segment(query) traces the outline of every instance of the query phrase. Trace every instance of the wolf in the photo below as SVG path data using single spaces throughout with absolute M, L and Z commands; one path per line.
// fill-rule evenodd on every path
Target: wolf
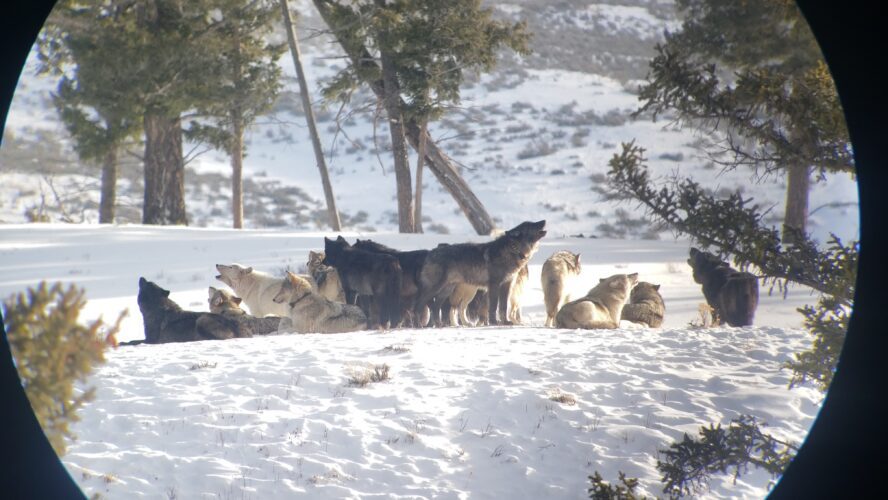
M 536 251 L 540 240 L 545 236 L 545 219 L 537 222 L 524 222 L 507 231 L 492 241 L 484 243 L 465 243 L 440 246 L 430 250 L 420 274 L 420 292 L 418 304 L 432 307 L 431 315 L 434 325 L 441 326 L 438 308 L 430 305 L 432 298 L 449 296 L 458 284 L 469 284 L 478 287 L 485 287 L 488 291 L 488 312 L 490 324 L 512 324 L 508 317 L 510 296 L 515 277 Z
M 549 327 L 554 326 L 556 314 L 565 303 L 570 299 L 566 286 L 569 280 L 579 275 L 582 270 L 580 255 L 567 251 L 557 251 L 543 263 L 541 274 L 541 280 L 547 316 L 545 326 Z
M 225 290 L 215 288 L 211 286 L 208 290 L 208 300 L 210 312 L 223 315 L 238 322 L 243 329 L 249 331 L 251 335 L 263 335 L 285 330 L 289 324 L 289 319 L 275 316 L 257 317 L 247 314 L 240 306 L 242 299 Z
M 426 307 L 421 308 L 416 305 L 419 289 L 419 275 L 429 251 L 425 250 L 400 251 L 371 240 L 363 240 L 357 239 L 352 248 L 378 253 L 382 253 L 396 257 L 402 269 L 401 296 L 401 312 L 402 318 L 408 326 L 419 327 L 425 324 L 428 320 L 428 311 Z
M 521 324 L 522 320 L 520 304 L 521 300 L 529 274 L 528 264 L 525 264 L 516 275 L 512 284 L 509 297 L 508 320 L 514 324 Z
M 470 284 L 462 283 L 455 286 L 449 296 L 443 296 L 435 299 L 440 305 L 442 320 L 445 325 L 450 326 L 472 326 L 477 323 L 469 318 L 470 306 L 478 295 L 486 294 L 486 287 L 480 287 Z M 480 326 L 481 323 L 477 309 L 478 309 L 476 301 L 476 310 L 472 311 L 476 317 Z
M 252 315 L 258 317 L 271 316 L 285 317 L 289 316 L 289 310 L 285 306 L 275 303 L 271 300 L 278 292 L 283 284 L 284 280 L 263 272 L 255 270 L 251 267 L 244 267 L 238 264 L 224 265 L 216 263 L 216 268 L 220 274 L 215 278 L 231 287 L 235 294 L 242 299 Z
M 638 283 L 638 273 L 630 274 L 616 274 L 602 280 L 583 297 L 565 304 L 556 314 L 555 323 L 558 328 L 609 329 L 618 328 L 623 308 L 629 299 L 632 288 Z
M 637 323 L 641 323 L 653 328 L 657 328 L 662 325 L 665 313 L 665 305 L 661 294 L 659 293 L 660 285 L 646 282 L 638 282 L 638 284 L 633 288 L 628 302 L 624 307 L 621 314 L 621 319 Z
M 330 300 L 337 302 L 345 303 L 345 295 L 339 277 L 338 273 L 335 268 L 322 264 L 325 256 L 323 252 L 309 251 L 309 258 L 307 262 L 307 269 L 309 274 L 313 279 L 316 284 L 318 293 Z
M 251 333 L 244 329 L 235 321 L 220 314 L 186 311 L 168 297 L 171 292 L 140 276 L 137 302 L 143 319 L 145 343 L 152 344 L 206 340 L 252 337 Z
M 371 296 L 371 306 L 368 311 L 371 327 L 395 327 L 401 322 L 401 306 L 400 302 L 403 272 L 398 260 L 395 256 L 352 248 L 345 239 L 339 236 L 335 241 L 325 237 L 325 257 L 323 263 L 336 268 L 346 297 L 346 303 L 355 304 L 357 295 Z
M 288 271 L 285 281 L 280 290 L 273 299 L 276 303 L 283 304 L 290 308 L 291 330 L 301 333 L 338 333 L 362 330 L 367 329 L 367 318 L 363 311 L 357 306 L 332 301 L 313 291 L 310 283 L 303 278 Z
M 688 263 L 692 269 L 695 282 L 702 285 L 703 294 L 707 302 L 715 311 L 714 321 L 717 325 L 726 322 L 731 326 L 746 326 L 752 324 L 759 297 L 759 291 L 757 277 L 750 273 L 737 271 L 713 254 L 701 251 L 695 248 L 690 248 Z

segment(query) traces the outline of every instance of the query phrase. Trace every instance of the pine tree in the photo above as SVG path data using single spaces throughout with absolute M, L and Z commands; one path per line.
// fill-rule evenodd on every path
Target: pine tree
M 84 292 L 72 286 L 64 291 L 60 282 L 50 286 L 42 281 L 38 286 L 8 298 L 3 304 L 3 316 L 15 365 L 32 408 L 44 432 L 58 455 L 64 455 L 66 448 L 66 441 L 75 438 L 68 426 L 78 421 L 77 411 L 94 398 L 95 389 L 75 390 L 75 383 L 84 383 L 95 366 L 104 362 L 104 352 L 107 347 L 116 345 L 115 335 L 126 312 L 122 313 L 115 324 L 102 333 L 104 323 L 100 319 L 85 327 L 78 323 L 78 316 L 85 303 Z
M 325 90 L 325 98 L 346 100 L 358 85 L 367 84 L 385 106 L 389 122 L 402 130 L 404 136 L 417 151 L 422 143 L 428 150 L 423 156 L 444 186 L 453 194 L 480 234 L 488 234 L 492 228 L 489 217 L 459 177 L 446 157 L 427 137 L 424 124 L 439 117 L 447 106 L 459 103 L 459 87 L 466 71 L 489 71 L 494 66 L 498 52 L 506 47 L 519 53 L 527 53 L 528 34 L 524 23 L 510 24 L 493 20 L 491 9 L 482 9 L 478 0 L 461 0 L 449 2 L 426 0 L 339 2 L 332 0 L 313 0 L 316 6 L 349 58 L 350 65 L 333 79 Z M 413 215 L 404 213 L 413 205 L 408 167 L 403 152 L 397 152 L 396 177 L 401 225 L 406 228 Z M 400 142 L 401 132 L 394 130 L 393 145 Z
M 724 2 L 716 0 L 677 0 L 677 7 L 685 17 L 681 31 L 666 34 L 666 43 L 656 47 L 657 55 L 651 63 L 647 84 L 642 86 L 639 98 L 643 103 L 637 114 L 649 112 L 654 116 L 675 113 L 675 120 L 707 132 L 719 131 L 721 139 L 708 145 L 707 153 L 714 162 L 728 168 L 753 167 L 755 178 L 760 179 L 770 173 L 785 172 L 788 180 L 783 239 L 788 244 L 795 235 L 806 232 L 808 196 L 812 172 L 821 180 L 826 172 L 854 172 L 850 141 L 836 89 L 813 35 L 794 2 L 786 0 L 749 0 L 742 2 Z

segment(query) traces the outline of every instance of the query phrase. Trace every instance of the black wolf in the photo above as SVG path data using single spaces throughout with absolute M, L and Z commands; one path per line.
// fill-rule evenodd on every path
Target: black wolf
M 759 297 L 759 291 L 757 277 L 750 273 L 737 271 L 713 254 L 701 251 L 695 248 L 690 248 L 690 257 L 687 262 L 693 270 L 693 277 L 696 282 L 702 285 L 703 294 L 707 302 L 715 311 L 715 324 L 722 324 L 726 322 L 731 326 L 744 326 L 752 324 Z
M 216 339 L 228 339 L 236 337 L 252 337 L 249 332 L 241 328 L 237 322 L 219 314 L 201 312 L 185 311 L 168 297 L 170 292 L 140 276 L 137 302 L 143 318 L 145 343 L 153 344 L 173 342 L 181 342 Z
M 417 307 L 416 303 L 419 291 L 419 274 L 430 250 L 400 251 L 374 241 L 357 239 L 352 248 L 377 253 L 386 254 L 397 258 L 402 271 L 401 292 L 401 307 L 402 319 L 410 326 L 417 327 L 424 326 L 425 322 L 421 321 L 427 316 L 426 307 Z
M 372 296 L 370 311 L 365 311 L 370 319 L 370 327 L 396 327 L 401 321 L 401 309 L 402 269 L 397 258 L 391 255 L 356 249 L 350 246 L 346 240 L 340 236 L 335 241 L 325 237 L 325 255 L 323 264 L 336 268 L 346 297 L 346 303 L 355 305 L 357 295 Z
M 457 285 L 463 283 L 486 288 L 488 292 L 488 312 L 490 324 L 511 324 L 509 317 L 509 301 L 512 285 L 520 269 L 527 264 L 538 246 L 539 240 L 545 236 L 545 220 L 535 222 L 524 222 L 506 232 L 491 242 L 483 243 L 468 243 L 445 245 L 430 250 L 420 274 L 420 290 L 419 305 L 429 305 L 432 298 L 449 296 Z M 431 316 L 437 326 L 441 324 L 437 311 L 432 307 Z

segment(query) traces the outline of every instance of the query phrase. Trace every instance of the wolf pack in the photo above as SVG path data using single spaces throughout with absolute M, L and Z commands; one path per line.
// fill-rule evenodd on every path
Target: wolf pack
M 528 265 L 546 234 L 545 221 L 525 221 L 488 242 L 443 244 L 431 249 L 401 251 L 367 239 L 349 243 L 344 237 L 324 238 L 324 251 L 309 251 L 305 275 L 287 271 L 284 278 L 236 263 L 216 264 L 217 280 L 229 288 L 208 287 L 208 312 L 184 310 L 169 297 L 170 292 L 141 276 L 137 300 L 143 319 L 145 339 L 124 344 L 177 342 L 250 337 L 278 333 L 339 333 L 364 330 L 456 326 L 460 327 L 522 324 L 520 302 L 529 276 Z M 562 249 L 552 254 L 544 263 L 540 275 L 546 311 L 545 326 L 566 329 L 616 329 L 623 320 L 654 328 L 662 326 L 666 309 L 659 285 L 639 280 L 638 273 L 616 274 L 601 279 L 584 296 L 570 300 L 570 283 L 581 275 L 580 255 Z M 734 269 L 716 256 L 691 247 L 688 262 L 712 312 L 714 324 L 751 325 L 758 300 L 757 276 Z

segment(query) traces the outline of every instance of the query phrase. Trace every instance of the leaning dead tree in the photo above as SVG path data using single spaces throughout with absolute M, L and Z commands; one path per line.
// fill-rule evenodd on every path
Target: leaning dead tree
M 320 173 L 326 201 L 327 210 L 329 215 L 331 227 L 334 231 L 341 231 L 341 222 L 336 206 L 328 171 L 319 137 L 317 130 L 315 118 L 309 97 L 309 90 L 301 62 L 300 51 L 291 14 L 287 0 L 280 0 L 285 25 L 291 52 L 294 62 L 300 87 L 300 94 L 314 151 L 317 164 Z
M 442 185 L 453 197 L 475 230 L 480 235 L 490 235 L 494 228 L 493 222 L 483 205 L 460 174 L 453 161 L 443 152 L 414 118 L 406 118 L 404 125 L 404 131 L 407 139 L 415 150 L 420 151 L 420 138 L 423 138 L 425 152 L 424 162 Z M 314 4 L 354 67 L 369 70 L 358 73 L 382 75 L 382 69 L 363 44 L 347 37 L 348 27 L 338 29 L 328 3 L 324 0 L 313 0 Z M 364 80 L 380 101 L 384 101 L 386 96 L 385 86 L 382 78 L 373 80 Z M 402 109 L 407 106 L 399 96 L 399 105 Z

